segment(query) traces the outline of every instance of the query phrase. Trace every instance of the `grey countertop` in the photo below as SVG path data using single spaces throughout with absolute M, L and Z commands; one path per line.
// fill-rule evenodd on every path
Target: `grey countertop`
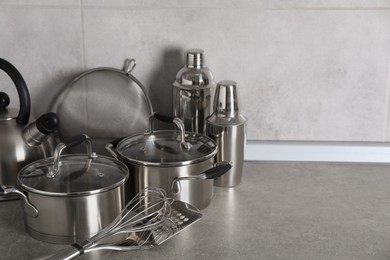
M 156 248 L 147 250 L 126 252 L 112 252 L 108 251 L 97 254 L 84 255 L 78 259 L 301 259 L 390 259 L 390 164 L 301 163 L 273 162 L 245 162 L 242 183 L 234 188 L 215 188 L 211 205 L 203 211 L 203 218 L 199 221 Z M 0 259 L 27 259 L 60 249 L 65 246 L 50 244 L 33 239 L 25 232 L 20 201 L 0 201 Z

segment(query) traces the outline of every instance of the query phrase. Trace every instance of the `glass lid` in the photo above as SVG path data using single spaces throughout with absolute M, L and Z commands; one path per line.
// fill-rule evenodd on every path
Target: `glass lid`
M 117 149 L 118 153 L 127 160 L 137 164 L 153 166 L 171 166 L 186 165 L 206 160 L 212 157 L 216 154 L 216 144 L 213 140 L 206 136 L 195 133 L 188 132 L 182 133 L 180 131 L 170 130 L 159 130 L 148 134 L 131 136 L 124 139 L 118 144 Z M 184 134 L 184 142 L 183 144 L 182 134 Z
M 88 155 L 63 155 L 59 161 L 58 170 L 55 176 L 51 177 L 54 167 L 53 158 L 43 159 L 29 165 L 22 169 L 18 176 L 18 183 L 22 188 L 35 193 L 57 196 L 78 196 L 103 192 L 118 187 L 128 179 L 128 170 L 126 166 L 120 162 L 104 156 L 100 156 L 91 159 Z
M 89 136 L 82 134 L 68 139 L 56 146 L 53 157 L 36 161 L 24 167 L 18 174 L 18 184 L 24 189 L 34 193 L 55 196 L 79 196 L 104 192 L 119 186 L 127 180 L 128 176 L 128 169 L 123 163 L 111 158 L 103 156 L 99 156 L 92 152 L 92 146 Z M 80 144 L 80 143 L 85 142 L 88 154 L 60 155 L 65 148 Z

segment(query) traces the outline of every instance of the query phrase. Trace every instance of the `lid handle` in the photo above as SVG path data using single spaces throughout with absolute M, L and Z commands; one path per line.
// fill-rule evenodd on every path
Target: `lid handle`
M 169 123 L 173 123 L 178 127 L 180 134 L 180 142 L 183 147 L 187 150 L 191 149 L 191 145 L 190 143 L 185 141 L 185 127 L 183 122 L 180 118 L 176 117 L 172 117 L 154 112 L 149 118 L 149 131 L 146 131 L 145 135 L 149 135 L 153 134 L 153 123 L 154 119 L 157 119 L 164 122 Z
M 85 142 L 86 144 L 87 153 L 90 159 L 94 159 L 98 156 L 92 151 L 92 145 L 91 140 L 89 136 L 85 134 L 81 134 L 69 138 L 65 140 L 57 145 L 54 151 L 54 156 L 53 154 L 54 161 L 53 170 L 52 170 L 47 173 L 47 177 L 52 178 L 53 178 L 58 174 L 60 157 L 63 150 L 69 147 L 72 147 L 82 143 Z M 89 163 L 88 163 L 88 169 L 89 167 Z
M 10 103 L 10 99 L 8 95 L 6 93 L 2 92 L 0 92 L 0 110 L 2 110 L 6 109 L 6 108 L 9 104 Z
M 30 114 L 31 106 L 30 97 L 27 86 L 22 76 L 19 72 L 12 64 L 5 60 L 0 58 L 0 69 L 1 69 L 9 75 L 15 85 L 16 86 L 19 97 L 20 103 L 20 108 L 19 113 L 16 119 L 17 123 L 22 125 L 26 125 L 28 123 Z

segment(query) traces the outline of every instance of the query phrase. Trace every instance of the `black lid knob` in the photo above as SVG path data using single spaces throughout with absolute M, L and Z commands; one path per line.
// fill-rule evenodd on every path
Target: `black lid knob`
M 50 112 L 43 115 L 37 119 L 36 124 L 37 127 L 40 132 L 46 135 L 48 135 L 52 133 L 58 128 L 59 124 L 59 120 L 58 116 L 54 113 L 52 112 Z
M 4 110 L 10 103 L 10 99 L 8 95 L 4 92 L 0 92 L 0 110 Z

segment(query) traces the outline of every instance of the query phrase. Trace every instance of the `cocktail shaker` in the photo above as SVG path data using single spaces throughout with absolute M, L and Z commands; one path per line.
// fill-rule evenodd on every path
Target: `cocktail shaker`
M 187 51 L 186 58 L 186 65 L 177 73 L 175 82 L 173 84 L 173 103 L 174 115 L 180 118 L 184 122 L 186 131 L 188 131 L 202 134 L 206 134 L 206 119 L 212 112 L 212 104 L 215 87 L 215 82 L 211 70 L 206 67 L 204 58 L 205 56 L 204 51 L 200 49 L 191 49 Z
M 213 112 L 211 116 L 207 118 L 207 135 L 217 142 L 217 154 L 215 158 L 215 162 L 228 161 L 232 163 L 232 168 L 225 174 L 214 181 L 214 186 L 229 187 L 233 187 L 241 183 L 244 157 L 244 150 L 246 139 L 246 126 L 247 118 L 240 114 L 238 105 L 237 90 L 237 83 L 233 81 L 222 81 L 217 84 L 213 108 Z

